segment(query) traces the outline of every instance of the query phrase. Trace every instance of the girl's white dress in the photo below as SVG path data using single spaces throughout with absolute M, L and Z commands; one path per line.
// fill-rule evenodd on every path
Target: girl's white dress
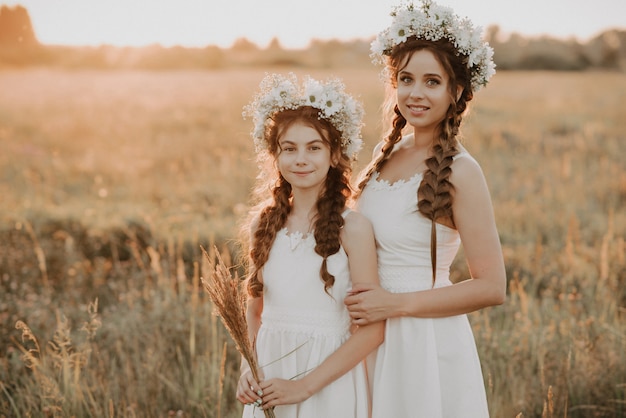
M 387 320 L 384 343 L 379 347 L 374 366 L 372 408 L 374 418 L 481 418 L 489 416 L 481 368 L 472 331 L 466 314 L 442 318 L 394 318 Z M 373 224 L 377 245 L 379 276 L 383 288 L 394 293 L 413 292 L 432 288 L 432 271 L 430 253 L 431 222 L 417 211 L 417 189 L 422 178 L 421 172 L 406 180 L 401 180 L 392 184 L 379 178 L 379 173 L 374 173 L 358 200 L 358 208 Z M 437 270 L 435 287 L 449 286 L 449 268 L 460 246 L 460 237 L 456 230 L 437 224 Z M 455 158 L 472 158 L 468 153 L 462 152 Z
M 321 363 L 349 338 L 350 317 L 343 302 L 347 291 L 351 286 L 347 256 L 343 248 L 327 259 L 328 271 L 335 276 L 335 282 L 327 295 L 324 290 L 324 284 L 320 277 L 321 257 L 314 252 L 315 242 L 312 232 L 303 237 L 301 233 L 288 234 L 285 228 L 278 233 L 263 271 L 264 285 L 262 323 L 257 336 L 256 345 L 258 360 L 266 379 L 277 377 L 288 379 L 298 379 Z M 364 366 L 359 365 L 300 404 L 279 406 L 273 409 L 277 418 L 368 418 L 368 389 Z M 264 417 L 263 411 L 252 406 L 244 406 L 243 418 Z

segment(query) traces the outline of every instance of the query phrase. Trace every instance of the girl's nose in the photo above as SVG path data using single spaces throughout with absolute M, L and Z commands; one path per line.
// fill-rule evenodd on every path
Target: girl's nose
M 306 154 L 305 150 L 299 150 L 296 155 L 296 159 L 295 160 L 296 164 L 302 164 L 306 163 Z

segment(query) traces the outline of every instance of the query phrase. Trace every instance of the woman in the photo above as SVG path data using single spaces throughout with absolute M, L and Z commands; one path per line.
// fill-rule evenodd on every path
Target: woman
M 467 313 L 504 302 L 506 289 L 505 269 L 489 192 L 479 164 L 459 143 L 457 138 L 463 115 L 474 92 L 486 84 L 494 71 L 491 49 L 467 19 L 461 20 L 447 8 L 425 0 L 421 6 L 408 5 L 394 10 L 392 25 L 380 34 L 372 45 L 374 55 L 386 59 L 386 70 L 393 88 L 394 114 L 392 132 L 375 149 L 373 159 L 359 184 L 358 210 L 372 221 L 376 238 L 381 288 L 373 285 L 356 285 L 345 300 L 354 324 L 362 326 L 386 319 L 385 341 L 378 350 L 373 368 L 373 418 L 446 417 L 488 417 L 488 410 L 481 368 Z M 449 281 L 449 268 L 462 242 L 471 278 L 456 284 Z M 403 136 L 404 127 L 410 128 L 412 132 Z

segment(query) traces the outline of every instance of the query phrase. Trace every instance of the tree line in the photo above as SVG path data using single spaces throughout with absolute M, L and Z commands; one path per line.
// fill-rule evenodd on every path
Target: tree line
M 210 45 L 202 48 L 164 47 L 157 44 L 145 47 L 120 47 L 105 45 L 94 47 L 73 47 L 42 44 L 38 41 L 27 10 L 21 6 L 0 6 L 0 68 L 14 67 L 47 66 L 67 68 L 120 69 L 212 69 L 247 66 L 282 66 L 326 68 L 369 66 L 369 46 L 371 38 L 346 42 L 335 40 L 325 41 L 313 39 L 307 48 L 295 50 L 284 49 L 276 38 L 266 47 L 262 48 L 245 38 L 237 39 L 229 49 Z M 578 71 L 596 69 L 626 71 L 626 30 L 609 29 L 583 43 L 575 39 L 558 39 L 547 36 L 532 38 L 524 37 L 516 33 L 504 38 L 498 26 L 490 26 L 486 32 L 486 38 L 494 49 L 494 59 L 499 70 L 555 70 Z

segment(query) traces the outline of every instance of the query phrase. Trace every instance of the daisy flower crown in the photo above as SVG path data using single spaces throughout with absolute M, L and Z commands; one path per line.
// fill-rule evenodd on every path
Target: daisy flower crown
M 489 79 L 495 74 L 495 64 L 493 60 L 493 50 L 486 41 L 482 39 L 482 28 L 473 26 L 472 22 L 467 18 L 461 18 L 455 14 L 451 8 L 439 5 L 431 0 L 421 0 L 421 7 L 417 7 L 412 3 L 404 4 L 396 7 L 391 11 L 392 21 L 390 26 L 377 35 L 376 39 L 371 43 L 371 56 L 376 63 L 384 63 L 384 56 L 389 56 L 395 46 L 405 42 L 408 38 L 413 37 L 420 39 L 435 41 L 445 38 L 455 45 L 458 55 L 465 55 L 468 59 L 467 65 L 471 74 L 471 83 L 473 90 L 477 91 L 488 83 Z
M 295 74 L 289 73 L 288 75 L 272 74 L 267 75 L 260 83 L 260 92 L 256 95 L 251 103 L 244 107 L 243 118 L 252 117 L 254 124 L 252 135 L 257 152 L 269 148 L 265 136 L 270 120 L 276 113 L 289 109 L 295 109 L 305 106 L 311 106 L 319 111 L 318 118 L 328 120 L 341 134 L 341 140 L 342 152 L 350 158 L 355 158 L 362 146 L 361 130 L 364 111 L 362 105 L 345 91 L 343 83 L 338 79 L 330 79 L 325 82 L 318 81 L 306 75 L 301 86 Z

